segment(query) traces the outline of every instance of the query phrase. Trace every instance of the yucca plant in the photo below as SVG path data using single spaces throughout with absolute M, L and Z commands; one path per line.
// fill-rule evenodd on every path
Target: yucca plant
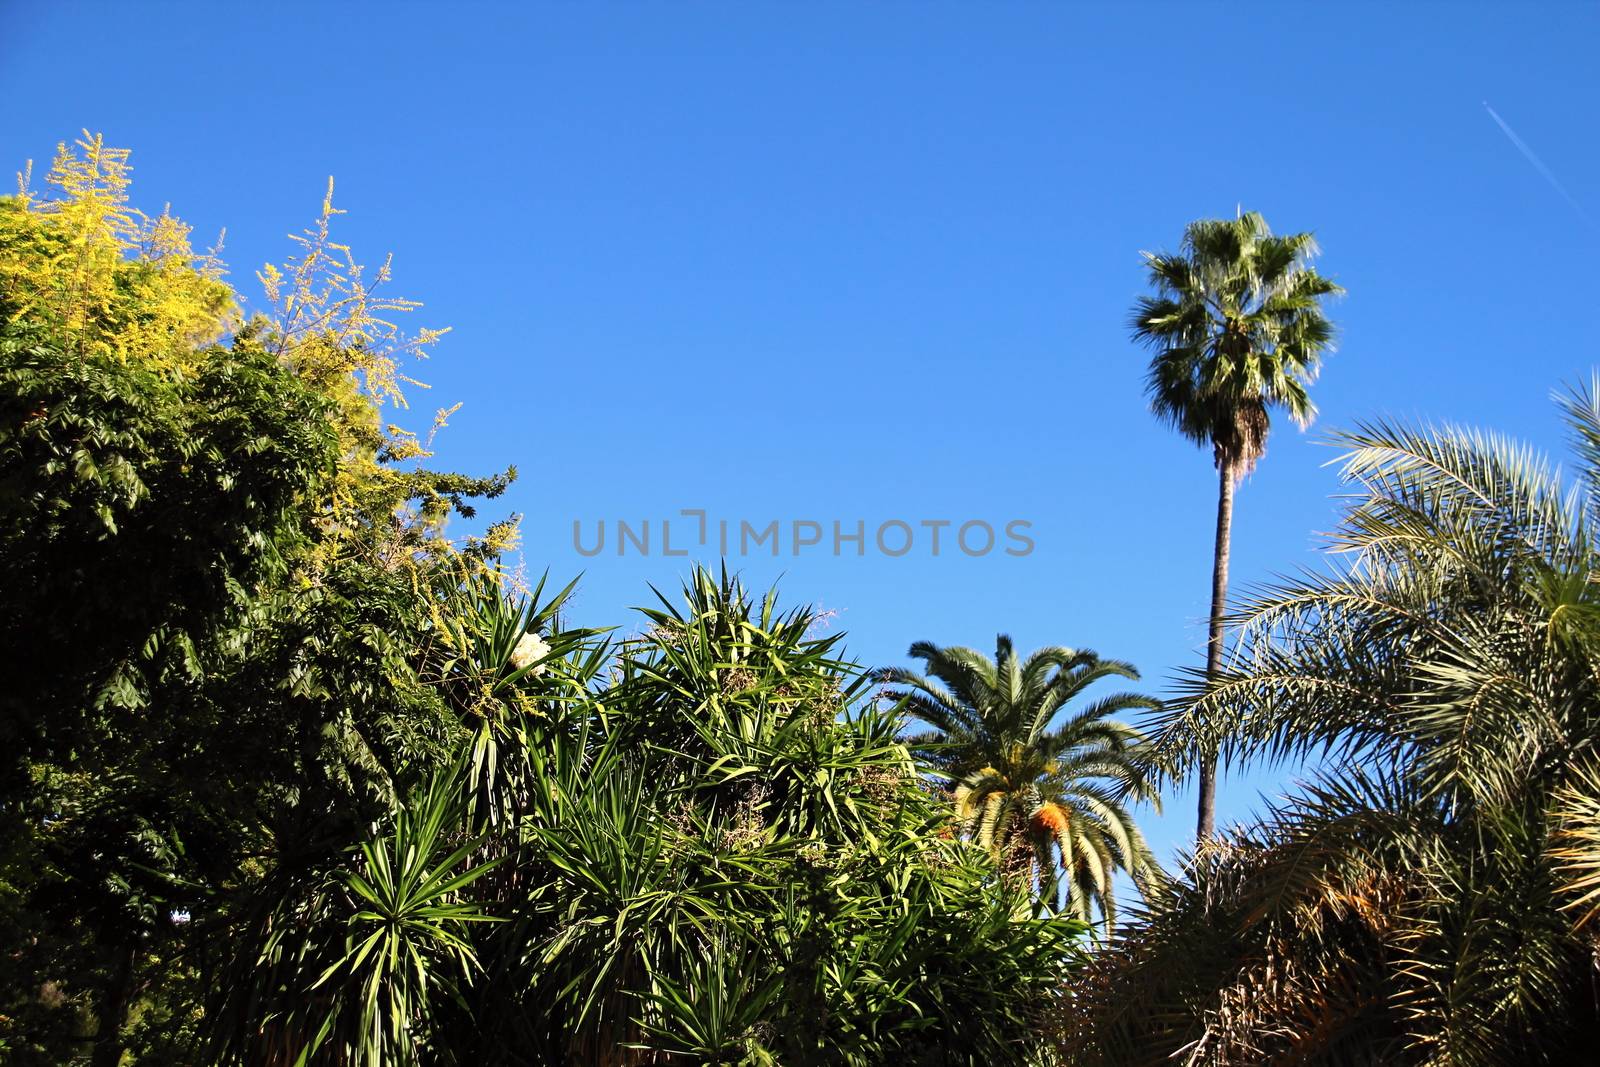
M 493 978 L 480 1029 L 544 1062 L 635 1064 L 670 1062 L 873 1064 L 937 1053 L 947 1063 L 1028 1062 L 1042 1053 L 1034 1013 L 1075 960 L 1080 925 L 1064 918 L 1031 919 L 1017 889 L 995 883 L 979 849 L 937 836 L 949 820 L 899 736 L 901 720 L 868 705 L 869 682 L 833 653 L 838 638 L 815 636 L 810 612 L 778 609 L 775 596 L 751 597 L 731 575 L 694 574 L 679 599 L 647 612 L 648 632 L 622 645 L 613 678 L 595 690 L 588 754 L 558 795 L 529 805 L 512 865 L 527 890 L 502 904 L 509 922 L 496 928 L 484 952 Z M 977 960 L 994 953 L 1005 957 L 1003 983 L 979 973 Z
M 421 680 L 438 688 L 471 736 L 466 786 L 472 794 L 472 814 L 481 823 L 502 822 L 513 817 L 519 798 L 533 783 L 503 777 L 528 770 L 517 757 L 527 748 L 527 730 L 541 728 L 536 720 L 567 719 L 554 709 L 561 701 L 588 700 L 588 686 L 605 656 L 605 645 L 590 642 L 596 631 L 559 628 L 559 613 L 575 585 L 575 581 L 547 597 L 545 575 L 524 595 L 511 595 L 499 573 L 479 567 L 459 569 L 450 576 L 456 581 L 437 598 L 432 620 L 432 640 L 421 652 Z
M 358 1012 L 330 1013 L 317 1037 L 343 1047 L 339 1060 L 372 1066 L 421 1062 L 431 1015 L 442 998 L 460 999 L 479 968 L 466 926 L 493 919 L 463 892 L 499 862 L 496 858 L 473 864 L 467 861 L 484 843 L 481 838 L 463 838 L 464 815 L 457 786 L 461 771 L 453 769 L 438 776 L 414 802 L 397 813 L 391 831 L 359 846 L 362 861 L 343 872 L 343 884 L 355 909 L 348 917 L 342 955 L 327 967 L 310 991 L 314 999 L 322 988 L 331 987 L 336 1005 Z
M 547 653 L 521 666 L 509 661 L 516 642 L 551 616 L 485 586 L 464 585 L 418 668 L 461 719 L 461 754 L 344 850 L 323 846 L 273 865 L 234 924 L 239 946 L 213 1015 L 217 1061 L 322 1064 L 497 1062 L 628 1065 L 679 1062 L 873 1065 L 886 1062 L 1037 1063 L 1048 1053 L 1038 1025 L 1078 958 L 1083 925 L 1066 917 L 1034 918 L 1019 887 L 999 880 L 980 847 L 941 836 L 949 811 L 900 737 L 903 719 L 871 705 L 864 673 L 835 656 L 836 638 L 814 636 L 812 615 L 748 596 L 731 576 L 696 572 L 680 600 L 648 613 L 649 633 L 612 648 L 595 633 L 545 628 Z
M 705 952 L 684 957 L 678 975 L 656 974 L 645 998 L 646 1013 L 639 1021 L 645 1046 L 670 1061 L 694 1062 L 715 1067 L 776 1067 L 779 1062 L 767 1046 L 776 1040 L 769 1021 L 772 1001 L 784 991 L 782 975 L 765 964 L 758 947 L 747 942 L 724 940 L 705 943 Z
M 473 861 L 484 840 L 467 835 L 461 765 L 444 769 L 403 803 L 370 838 L 353 846 L 344 860 L 327 868 L 267 879 L 259 891 L 262 898 L 223 984 L 213 1018 L 212 1050 L 218 1062 L 376 1065 L 451 1062 L 449 1050 L 435 1047 L 435 1015 L 463 998 L 479 970 L 468 927 L 492 919 L 467 892 L 498 860 Z

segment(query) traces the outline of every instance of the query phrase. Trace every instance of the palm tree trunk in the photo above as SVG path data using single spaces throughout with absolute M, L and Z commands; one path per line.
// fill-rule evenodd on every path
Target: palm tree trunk
M 1224 621 L 1226 606 L 1235 479 L 1231 464 L 1222 462 L 1219 466 L 1219 492 L 1214 551 L 1212 591 L 1207 659 L 1207 679 L 1213 679 L 1221 672 L 1224 647 Z M 1214 832 L 1217 759 L 1214 750 L 1203 754 L 1199 776 L 1197 832 L 1197 842 L 1205 842 Z

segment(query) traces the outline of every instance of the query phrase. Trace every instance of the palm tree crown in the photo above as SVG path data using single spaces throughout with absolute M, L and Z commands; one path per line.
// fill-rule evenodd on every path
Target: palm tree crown
M 1000 634 L 993 661 L 974 649 L 917 642 L 907 654 L 924 662 L 927 677 L 899 668 L 880 669 L 874 676 L 888 685 L 885 695 L 932 729 L 909 737 L 906 743 L 952 777 L 959 818 L 966 833 L 1004 859 L 1009 870 L 1032 876 L 1036 864 L 1044 897 L 1054 904 L 1064 888 L 1067 908 L 1087 922 L 1096 903 L 1110 926 L 1115 916 L 1113 874 L 1120 867 L 1142 888 L 1161 873 L 1125 803 L 1130 800 L 1160 801 L 1138 766 L 1145 739 L 1136 728 L 1108 716 L 1136 709 L 1156 709 L 1158 701 L 1132 693 L 1114 693 L 1071 710 L 1058 724 L 1059 714 L 1093 684 L 1108 677 L 1138 678 L 1131 665 L 1100 658 L 1092 651 L 1047 646 L 1019 661 L 1010 638 Z
M 1306 264 L 1318 252 L 1311 233 L 1273 236 L 1261 214 L 1250 212 L 1233 219 L 1199 220 L 1186 227 L 1180 254 L 1143 253 L 1156 294 L 1138 300 L 1131 320 L 1135 338 L 1155 351 L 1146 383 L 1153 411 L 1194 443 L 1212 445 L 1217 466 L 1237 478 L 1250 471 L 1265 451 L 1271 406 L 1281 406 L 1298 425 L 1307 425 L 1316 412 L 1308 393 L 1323 354 L 1331 348 L 1333 329 L 1320 307 L 1321 299 L 1342 290 Z
M 1197 444 L 1211 443 L 1219 478 L 1208 645 L 1207 671 L 1214 676 L 1221 664 L 1235 485 L 1265 452 L 1271 405 L 1283 406 L 1297 423 L 1305 427 L 1316 412 L 1307 392 L 1323 353 L 1331 347 L 1332 327 L 1321 311 L 1320 300 L 1341 290 L 1306 264 L 1317 249 L 1309 233 L 1276 238 L 1258 213 L 1242 213 L 1233 220 L 1199 220 L 1186 227 L 1180 255 L 1144 253 L 1155 294 L 1138 300 L 1132 318 L 1133 336 L 1154 350 L 1147 381 L 1153 412 Z M 1215 822 L 1216 761 L 1204 759 L 1199 765 L 1197 839 L 1210 838 Z

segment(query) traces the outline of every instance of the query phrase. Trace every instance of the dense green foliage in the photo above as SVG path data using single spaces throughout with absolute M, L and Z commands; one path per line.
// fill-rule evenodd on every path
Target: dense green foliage
M 1037 916 L 1027 889 L 999 877 L 987 852 L 952 835 L 950 808 L 901 739 L 901 713 L 876 706 L 867 677 L 812 632 L 812 615 L 748 597 L 733 579 L 695 572 L 682 599 L 646 613 L 646 636 L 619 643 L 558 625 L 562 594 L 525 589 L 498 565 L 510 528 L 454 543 L 443 522 L 502 492 L 513 472 L 484 479 L 427 470 L 425 443 L 380 417 L 404 380 L 397 359 L 438 334 L 409 339 L 380 317 L 414 305 L 379 296 L 330 236 L 331 199 L 291 265 L 263 272 L 276 313 L 243 320 L 213 258 L 191 254 L 182 224 L 127 208 L 127 157 L 92 138 L 57 155 L 53 198 L 0 199 L 0 568 L 0 657 L 11 681 L 0 704 L 0 1058 L 19 1064 L 877 1063 L 1030 1063 L 1049 1055 L 1041 1020 L 1056 1007 L 1085 928 L 1067 916 Z
M 810 615 L 750 602 L 733 583 L 698 573 L 681 608 L 652 612 L 650 635 L 610 651 L 585 635 L 552 634 L 549 657 L 519 671 L 511 658 L 522 621 L 546 617 L 479 590 L 458 607 L 469 641 L 440 666 L 478 679 L 478 737 L 465 756 L 326 869 L 264 883 L 249 951 L 238 955 L 215 1014 L 222 1060 L 252 1062 L 320 1040 L 313 1062 L 655 1063 L 674 1055 L 705 1063 L 986 1063 L 1028 1060 L 1042 1010 L 1055 1002 L 1080 927 L 1065 919 L 1031 919 L 1027 897 L 996 883 L 984 853 L 938 835 L 949 816 L 896 737 L 898 720 L 860 703 L 861 675 L 830 657 L 833 640 L 806 637 Z
M 351 440 L 342 410 L 350 394 L 329 392 L 300 371 L 280 330 L 264 317 L 233 328 L 231 295 L 164 216 L 145 231 L 144 254 L 130 254 L 118 155 L 88 141 L 83 160 L 63 151 L 54 173 L 61 200 L 0 202 L 0 564 L 11 577 L 0 594 L 0 658 L 12 681 L 0 699 L 0 807 L 7 813 L 0 850 L 0 918 L 9 964 L 0 977 L 0 1046 L 13 1063 L 118 1062 L 126 1044 L 149 1062 L 182 1062 L 197 1036 L 200 994 L 230 953 L 228 929 L 244 890 L 271 869 L 269 857 L 369 823 L 427 766 L 454 751 L 459 730 L 440 698 L 417 679 L 410 654 L 433 623 L 427 576 L 456 574 L 470 558 L 430 538 L 441 483 L 465 509 L 470 495 L 495 495 L 504 483 L 411 472 L 366 479 L 368 523 L 334 522 L 334 491 L 379 459 L 386 442 Z
M 271 310 L 246 318 L 215 257 L 191 252 L 183 223 L 127 206 L 128 157 L 92 138 L 57 153 L 49 195 L 0 199 L 0 835 L 0 1060 L 9 1063 L 316 1065 L 584 1064 L 869 1065 L 1401 1064 L 1428 1067 L 1584 1062 L 1600 1033 L 1600 755 L 1600 383 L 1563 398 L 1578 463 L 1565 481 L 1530 450 L 1490 435 L 1374 424 L 1339 436 L 1353 493 L 1328 568 L 1246 600 L 1223 641 L 1232 487 L 1263 452 L 1272 407 L 1303 423 L 1313 413 L 1306 389 L 1331 338 L 1309 236 L 1272 237 L 1258 215 L 1191 224 L 1180 255 L 1147 257 L 1154 294 L 1139 303 L 1133 329 L 1155 352 L 1148 385 L 1156 412 L 1214 453 L 1221 481 L 1210 654 L 1171 701 L 1102 689 L 1134 669 L 1084 650 L 911 646 L 924 671 L 854 666 L 813 614 L 702 568 L 640 615 L 633 638 L 562 625 L 567 590 L 528 587 L 502 565 L 514 523 L 451 541 L 445 523 L 504 491 L 515 470 L 481 478 L 429 469 L 427 439 L 390 423 L 408 356 L 442 335 L 393 325 L 415 303 L 386 296 L 331 234 L 332 192 L 293 260 L 261 272 Z M 1313 775 L 1258 822 L 1211 834 L 1206 787 L 1217 761 L 1305 760 Z M 1198 769 L 1202 838 L 1171 879 L 1156 865 L 1131 811 Z M 1115 923 L 1117 880 L 1132 880 L 1144 899 Z

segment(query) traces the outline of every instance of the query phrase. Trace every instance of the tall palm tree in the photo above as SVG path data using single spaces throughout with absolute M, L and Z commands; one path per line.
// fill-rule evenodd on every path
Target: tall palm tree
M 1101 659 L 1091 651 L 1048 646 L 1019 661 L 1009 636 L 999 635 L 994 660 L 971 648 L 915 642 L 907 654 L 924 662 L 927 677 L 901 668 L 881 668 L 873 676 L 888 687 L 884 695 L 932 728 L 907 739 L 908 745 L 951 776 L 959 816 L 966 832 L 1001 858 L 1008 871 L 1031 880 L 1037 871 L 1043 898 L 1056 905 L 1064 885 L 1066 907 L 1077 917 L 1090 922 L 1092 905 L 1099 905 L 1108 933 L 1115 919 L 1114 874 L 1119 867 L 1142 889 L 1160 877 L 1160 870 L 1126 805 L 1129 800 L 1147 800 L 1159 806 L 1159 797 L 1140 768 L 1145 739 L 1136 728 L 1108 716 L 1121 712 L 1160 707 L 1151 697 L 1119 692 L 1067 709 L 1087 688 L 1106 678 L 1138 679 L 1137 671 L 1125 663 Z
M 1132 315 L 1133 337 L 1153 351 L 1146 384 L 1153 412 L 1199 446 L 1211 445 L 1219 480 L 1207 662 L 1208 675 L 1221 668 L 1234 492 L 1238 483 L 1265 453 L 1272 407 L 1280 407 L 1303 429 L 1315 415 L 1308 391 L 1324 354 L 1332 349 L 1333 327 L 1322 311 L 1321 299 L 1343 290 L 1308 266 L 1317 249 L 1310 233 L 1274 237 L 1261 214 L 1250 212 L 1233 219 L 1198 220 L 1186 227 L 1179 255 L 1143 252 L 1154 294 L 1139 298 Z M 1197 838 L 1210 837 L 1214 827 L 1216 762 L 1212 757 L 1199 765 Z
M 1223 670 L 1167 709 L 1154 743 L 1156 765 L 1171 768 L 1219 751 L 1228 761 L 1317 759 L 1320 773 L 1254 826 L 1202 844 L 1183 881 L 1161 896 L 1114 950 L 1098 955 L 1075 983 L 1063 1052 L 1073 1065 L 1208 1064 L 1547 1064 L 1594 1062 L 1600 1022 L 1593 972 L 1600 946 L 1600 580 L 1600 387 L 1600 381 L 1564 399 L 1578 460 L 1565 478 L 1530 448 L 1497 436 L 1452 428 L 1422 431 L 1381 423 L 1340 435 L 1352 500 L 1327 570 L 1262 593 L 1243 605 L 1239 637 Z

